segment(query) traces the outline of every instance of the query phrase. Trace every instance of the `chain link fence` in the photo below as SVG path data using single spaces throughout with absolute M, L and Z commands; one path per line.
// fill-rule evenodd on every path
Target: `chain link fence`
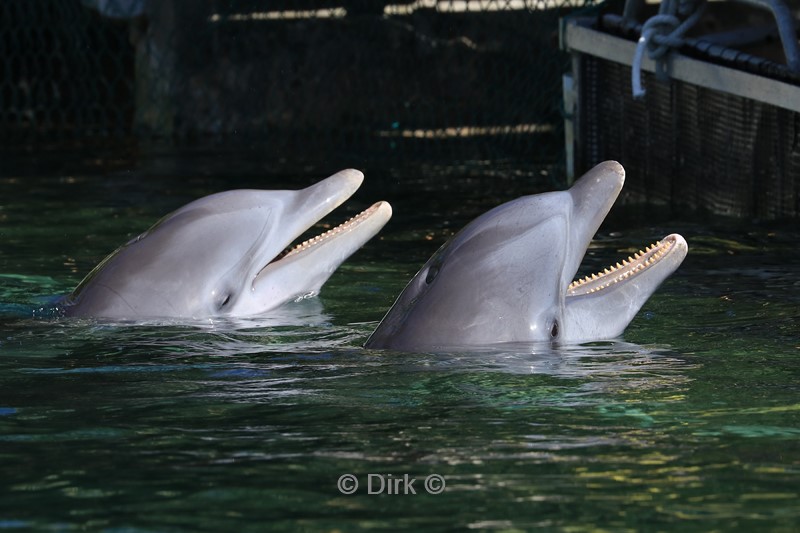
M 6 147 L 122 139 L 256 143 L 286 155 L 324 149 L 363 154 L 465 159 L 497 157 L 542 161 L 555 161 L 561 153 L 561 77 L 568 60 L 558 49 L 558 19 L 583 0 L 286 0 L 282 1 L 242 0 L 3 0 L 0 4 L 0 140 Z

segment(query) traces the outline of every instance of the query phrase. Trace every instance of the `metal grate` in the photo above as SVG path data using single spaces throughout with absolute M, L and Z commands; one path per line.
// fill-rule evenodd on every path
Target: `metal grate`
M 456 159 L 498 157 L 555 162 L 561 155 L 560 77 L 567 63 L 557 44 L 558 18 L 571 6 L 590 2 L 570 0 L 398 0 L 394 1 L 338 0 L 239 0 L 200 2 L 193 0 L 3 0 L 0 4 L 0 140 L 6 145 L 122 138 L 256 142 L 288 157 L 326 147 L 361 154 Z
M 120 136 L 129 132 L 133 111 L 133 91 L 132 84 L 133 50 L 127 42 L 127 24 L 102 18 L 95 12 L 84 8 L 76 1 L 42 0 L 35 2 L 24 0 L 3 0 L 0 4 L 0 139 L 5 143 L 49 142 L 73 138 Z
M 618 159 L 633 178 L 626 183 L 626 191 L 638 201 L 646 201 L 734 216 L 754 216 L 766 218 L 797 217 L 800 213 L 800 194 L 796 177 L 800 174 L 800 117 L 797 113 L 741 97 L 701 88 L 682 82 L 659 83 L 649 72 L 643 75 L 648 92 L 642 101 L 633 100 L 630 90 L 630 67 L 584 54 L 581 58 L 581 92 L 580 96 L 581 140 L 578 147 L 579 170 L 605 159 Z

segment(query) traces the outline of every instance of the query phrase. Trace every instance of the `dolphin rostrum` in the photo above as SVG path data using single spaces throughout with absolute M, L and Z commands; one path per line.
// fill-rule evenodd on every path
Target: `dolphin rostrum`
M 618 162 L 608 161 L 598 165 L 577 181 L 569 190 L 522 197 L 494 208 L 471 222 L 441 247 L 412 279 L 367 341 L 366 347 L 405 350 L 459 349 L 503 343 L 549 341 L 557 344 L 615 338 L 619 336 L 653 292 L 682 262 L 689 249 L 681 235 L 672 234 L 623 262 L 600 273 L 577 281 L 573 280 L 589 244 L 621 190 L 624 180 L 624 170 Z
M 110 254 L 83 280 L 66 300 L 64 313 L 69 316 L 117 318 L 169 318 L 202 319 L 221 316 L 240 317 L 263 314 L 287 302 L 315 295 L 341 263 L 378 232 L 391 216 L 391 206 L 385 202 L 378 202 L 348 221 L 289 250 L 288 245 L 352 195 L 364 180 L 361 172 L 349 168 L 302 190 L 292 191 L 233 190 L 210 195 L 192 202 L 164 217 L 151 228 Z

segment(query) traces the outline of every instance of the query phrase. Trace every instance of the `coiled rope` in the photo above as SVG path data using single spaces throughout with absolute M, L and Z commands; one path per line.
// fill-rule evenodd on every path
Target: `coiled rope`
M 663 0 L 659 8 L 659 14 L 653 16 L 644 23 L 632 63 L 632 90 L 634 99 L 641 99 L 646 93 L 641 80 L 641 65 L 646 50 L 650 59 L 656 61 L 656 77 L 663 82 L 667 80 L 665 57 L 672 50 L 680 48 L 684 43 L 684 35 L 701 17 L 707 4 L 707 0 Z M 678 15 L 688 15 L 682 23 Z

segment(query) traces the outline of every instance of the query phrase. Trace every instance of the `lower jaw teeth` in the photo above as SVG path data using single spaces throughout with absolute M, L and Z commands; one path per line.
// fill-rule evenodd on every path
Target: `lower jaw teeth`
M 644 270 L 658 261 L 672 246 L 672 242 L 664 242 L 659 241 L 646 247 L 644 251 L 640 250 L 614 266 L 607 267 L 603 272 L 590 275 L 572 282 L 567 289 L 569 294 L 580 290 L 580 294 L 588 294 L 599 291 L 624 280 Z
M 380 202 L 373 205 L 342 223 L 310 239 L 306 240 L 299 244 L 291 246 L 274 258 L 270 263 L 278 261 L 312 246 L 316 245 L 324 240 L 333 236 L 356 224 L 365 218 L 374 211 L 380 203 Z

